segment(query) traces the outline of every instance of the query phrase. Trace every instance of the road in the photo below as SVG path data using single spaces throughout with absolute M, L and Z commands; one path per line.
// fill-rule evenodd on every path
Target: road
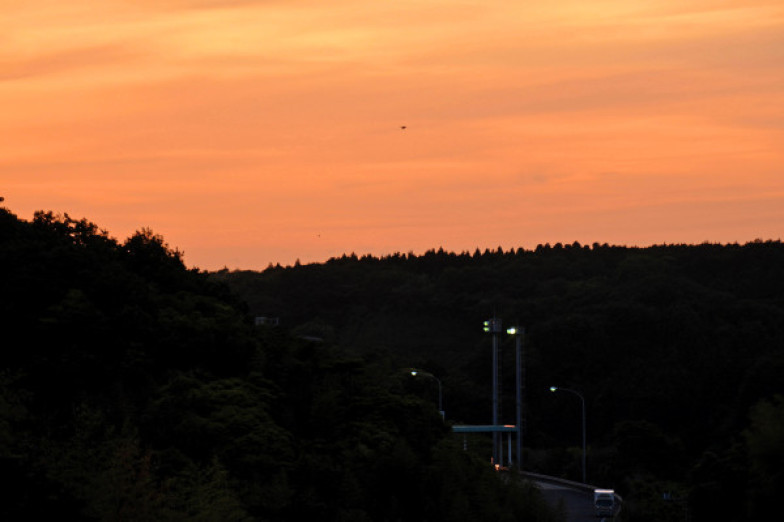
M 546 500 L 555 508 L 561 510 L 566 514 L 566 522 L 610 522 L 612 518 L 599 518 L 595 516 L 593 502 L 593 496 L 591 492 L 578 489 L 564 485 L 537 480 L 533 480 L 540 488 Z

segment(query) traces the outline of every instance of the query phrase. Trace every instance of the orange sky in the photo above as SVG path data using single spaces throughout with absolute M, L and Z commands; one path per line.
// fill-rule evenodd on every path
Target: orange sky
M 7 208 L 26 220 L 39 208 L 90 219 L 120 240 L 147 226 L 185 253 L 186 264 L 208 270 L 223 268 L 264 269 L 269 263 L 320 262 L 347 253 L 382 255 L 441 247 L 457 252 L 575 241 L 638 245 L 781 239 L 784 226 L 784 3 L 779 0 L 556 0 L 549 2 L 446 0 L 0 0 L 0 193 Z

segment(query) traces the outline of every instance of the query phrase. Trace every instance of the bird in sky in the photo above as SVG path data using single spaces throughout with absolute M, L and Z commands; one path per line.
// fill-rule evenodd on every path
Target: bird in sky
M 400 130 L 405 130 L 407 127 L 404 125 L 403 124 L 400 128 L 402 129 Z

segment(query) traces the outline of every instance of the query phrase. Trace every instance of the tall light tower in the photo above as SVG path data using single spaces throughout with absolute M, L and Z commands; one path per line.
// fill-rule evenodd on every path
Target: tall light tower
M 488 320 L 484 321 L 484 331 L 492 334 L 492 426 L 498 426 L 499 422 L 499 364 L 498 341 L 498 336 L 502 331 L 502 321 L 496 317 Z M 499 456 L 500 444 L 500 435 L 497 431 L 493 431 L 493 465 L 501 464 Z
M 523 403 L 525 384 L 525 371 L 523 353 L 523 337 L 526 330 L 522 327 L 512 327 L 507 329 L 507 334 L 515 336 L 516 346 L 516 417 L 517 435 L 516 446 L 517 466 L 522 471 L 522 460 L 523 418 Z

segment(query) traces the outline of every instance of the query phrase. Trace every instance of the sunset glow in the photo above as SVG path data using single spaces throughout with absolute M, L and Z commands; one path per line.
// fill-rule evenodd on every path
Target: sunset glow
M 50 210 L 93 221 L 120 240 L 147 226 L 185 253 L 186 264 L 209 270 L 223 268 L 264 269 L 269 263 L 320 262 L 347 253 L 382 255 L 442 248 L 456 252 L 581 241 L 643 246 L 664 243 L 736 242 L 781 238 L 784 227 L 784 2 L 760 0 L 557 1 L 544 4 L 501 1 L 249 0 L 0 0 L 4 30 L 0 40 L 0 190 L 7 208 L 26 220 L 37 210 Z

